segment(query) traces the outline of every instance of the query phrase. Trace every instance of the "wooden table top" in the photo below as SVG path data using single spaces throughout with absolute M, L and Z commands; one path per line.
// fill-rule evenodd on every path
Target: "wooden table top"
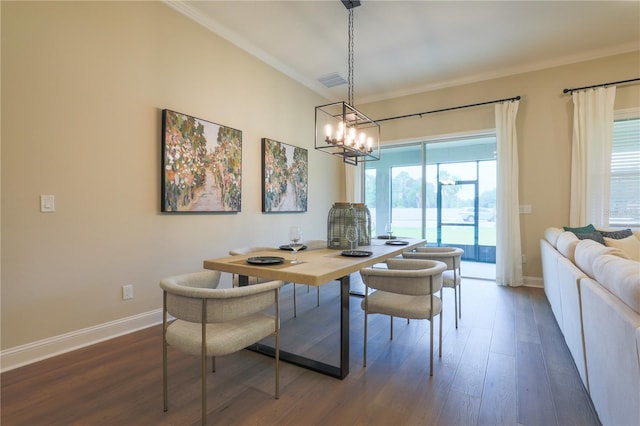
M 278 249 L 255 252 L 248 254 L 231 256 L 204 261 L 204 268 L 219 271 L 274 280 L 282 280 L 288 282 L 318 286 L 358 271 L 363 268 L 382 262 L 391 257 L 399 255 L 405 251 L 426 245 L 426 240 L 405 238 L 398 238 L 398 240 L 408 241 L 407 245 L 402 246 L 385 244 L 387 240 L 373 239 L 370 246 L 359 246 L 356 250 L 371 251 L 373 255 L 366 257 L 349 257 L 341 255 L 342 250 L 328 249 L 304 250 L 297 253 L 298 264 L 291 263 L 295 256 L 292 252 Z M 260 265 L 248 264 L 245 259 L 258 256 L 278 256 L 285 259 L 284 263 L 275 265 Z

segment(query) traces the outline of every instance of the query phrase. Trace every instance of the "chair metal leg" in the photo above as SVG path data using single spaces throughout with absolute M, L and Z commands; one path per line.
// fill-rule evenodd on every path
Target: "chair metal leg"
M 202 425 L 206 425 L 206 417 L 207 413 L 206 402 L 206 359 L 205 352 L 202 357 Z
M 442 355 L 442 351 L 443 333 L 443 321 L 442 309 L 439 315 L 439 356 L 441 359 Z
M 459 296 L 457 293 L 457 288 L 454 283 L 453 291 L 454 289 L 454 309 L 455 325 L 456 330 L 458 327 L 458 307 L 457 303 Z
M 167 344 L 166 340 L 167 320 L 167 312 L 166 308 L 167 300 L 166 302 L 167 295 L 165 290 L 163 293 L 163 392 L 164 408 L 164 412 L 168 412 L 168 403 L 167 368 Z
M 275 362 L 275 399 L 279 399 L 279 301 L 279 289 L 276 289 L 275 300 Z M 295 283 L 294 288 L 295 290 Z
M 366 367 L 367 347 L 367 322 L 368 316 L 366 311 L 365 310 L 364 317 L 364 338 L 363 363 L 363 367 Z
M 461 271 L 459 265 L 457 269 L 454 268 L 454 285 L 458 287 L 457 307 L 458 311 L 458 317 L 461 318 Z M 460 278 L 460 281 L 458 282 L 457 278 Z
M 202 387 L 201 391 L 202 403 L 202 425 L 206 425 L 207 408 L 206 403 L 206 330 L 207 308 L 206 299 L 202 299 L 202 304 L 201 343 L 201 373 Z
M 319 286 L 315 287 L 317 288 L 317 307 L 319 307 L 320 297 L 320 288 Z
M 297 316 L 297 311 L 296 292 L 296 284 L 294 283 L 292 283 L 293 287 L 293 298 L 294 314 L 294 318 L 298 317 Z
M 167 374 L 167 350 L 165 337 L 163 335 L 163 393 L 164 407 L 163 411 L 166 412 L 168 411 L 168 397 Z
M 393 316 L 390 316 L 390 340 L 393 340 Z
M 459 287 L 458 292 L 458 305 L 459 303 L 458 314 L 461 319 L 461 281 L 460 284 L 457 286 Z
M 430 320 L 429 318 L 430 326 L 430 376 L 433 376 L 433 316 L 432 314 Z

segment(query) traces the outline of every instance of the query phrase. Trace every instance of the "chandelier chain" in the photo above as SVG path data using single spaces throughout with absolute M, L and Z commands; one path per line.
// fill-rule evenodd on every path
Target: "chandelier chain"
M 354 79 L 353 75 L 354 61 L 354 26 L 353 9 L 349 9 L 348 14 L 349 23 L 348 24 L 348 103 L 353 106 L 354 88 Z

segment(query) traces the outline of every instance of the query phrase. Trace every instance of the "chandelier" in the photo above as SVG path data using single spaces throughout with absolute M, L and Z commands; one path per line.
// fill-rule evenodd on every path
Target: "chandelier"
M 315 148 L 343 158 L 343 162 L 352 165 L 357 165 L 361 162 L 380 160 L 380 125 L 369 118 L 353 106 L 353 89 L 354 85 L 353 76 L 353 8 L 360 5 L 360 0 L 342 0 L 349 13 L 348 28 L 348 102 L 343 101 L 315 107 Z

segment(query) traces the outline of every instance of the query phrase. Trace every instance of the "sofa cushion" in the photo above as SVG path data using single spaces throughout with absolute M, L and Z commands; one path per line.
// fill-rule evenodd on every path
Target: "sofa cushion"
M 581 227 L 563 227 L 564 230 L 572 232 L 576 234 L 583 233 L 589 233 L 597 231 L 593 224 L 589 224 L 589 225 Z
M 637 262 L 640 262 L 640 240 L 633 235 L 621 239 L 611 238 L 604 237 L 606 247 L 614 247 L 619 249 L 623 251 L 629 259 L 631 259 Z
M 544 235 L 545 240 L 547 241 L 555 248 L 557 244 L 557 240 L 560 234 L 564 232 L 562 229 L 554 227 L 550 227 L 545 230 Z
M 593 232 L 585 233 L 581 233 L 575 234 L 576 236 L 579 240 L 590 239 L 595 241 L 603 245 L 606 244 L 602 235 L 599 231 L 595 231 Z
M 637 313 L 640 313 L 640 263 L 633 260 L 625 259 L 609 254 L 597 257 L 594 261 L 593 266 L 594 278 L 605 288 L 616 296 Z
M 556 246 L 557 250 L 566 258 L 575 263 L 575 249 L 579 241 L 578 237 L 572 232 L 568 231 L 564 231 L 558 236 Z
M 628 260 L 628 258 L 623 251 L 618 248 L 612 247 L 607 247 L 592 240 L 588 239 L 586 240 L 582 240 L 576 245 L 575 252 L 575 263 L 586 275 L 592 278 L 595 278 L 593 270 L 593 265 L 596 258 L 604 254 L 608 254 L 620 257 Z

